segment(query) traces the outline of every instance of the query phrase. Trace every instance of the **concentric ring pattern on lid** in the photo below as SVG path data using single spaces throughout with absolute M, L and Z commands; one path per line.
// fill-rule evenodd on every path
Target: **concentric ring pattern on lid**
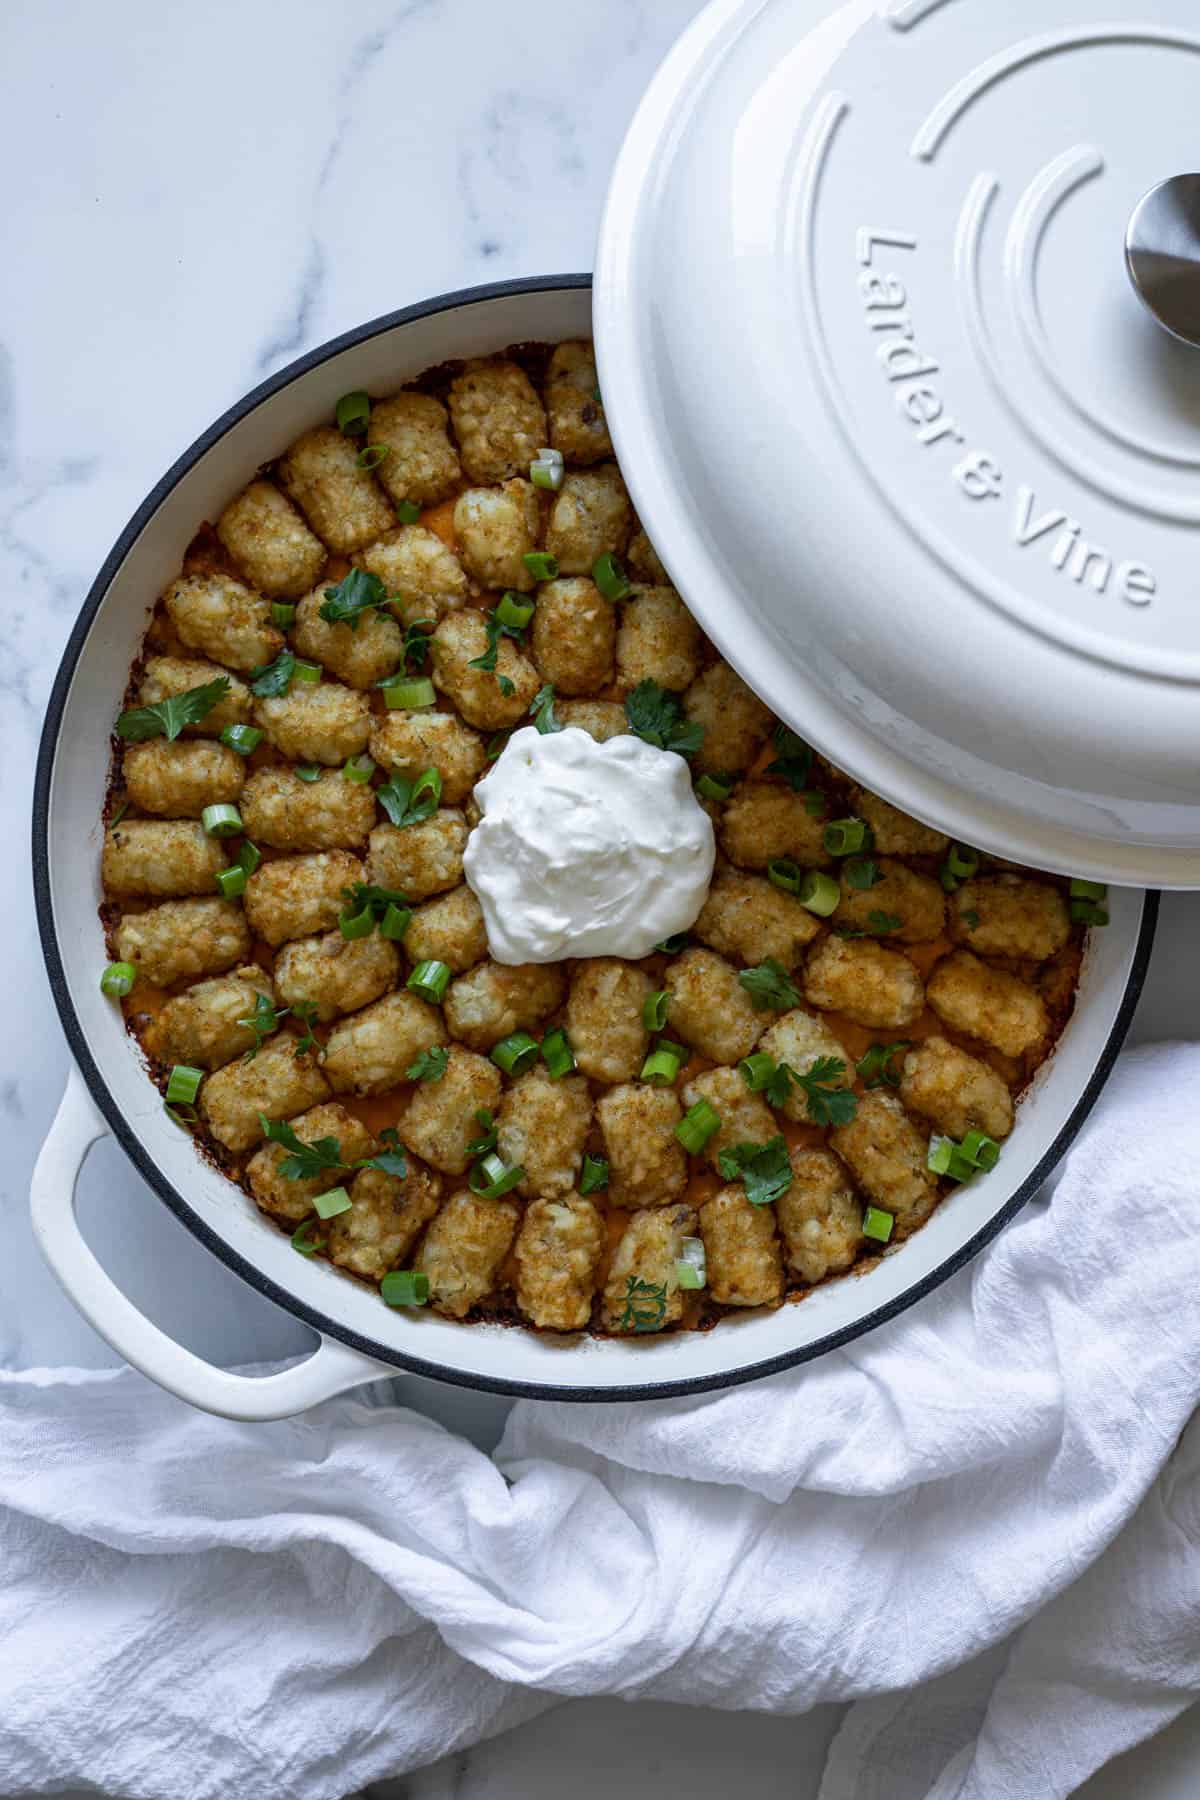
M 1199 164 L 1200 15 L 1190 0 L 879 0 L 826 13 L 812 0 L 715 0 L 669 55 L 637 114 L 614 174 L 598 257 L 596 328 L 606 409 L 639 511 L 675 580 L 725 654 L 776 709 L 838 763 L 903 806 L 966 839 L 1035 864 L 1131 883 L 1200 886 L 1200 351 L 1162 329 L 1133 288 L 1124 251 L 1132 217 L 1151 188 Z

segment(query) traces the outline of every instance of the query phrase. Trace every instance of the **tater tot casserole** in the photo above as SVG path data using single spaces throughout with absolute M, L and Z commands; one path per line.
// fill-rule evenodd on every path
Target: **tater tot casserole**
M 1071 1015 L 1086 929 L 1105 923 L 1103 888 L 1025 871 L 946 838 L 853 783 L 770 713 L 703 636 L 635 515 L 611 446 L 590 343 L 573 340 L 442 367 L 396 393 L 347 393 L 331 419 L 290 443 L 211 521 L 200 523 L 177 576 L 157 600 L 116 728 L 101 865 L 109 963 L 100 985 L 123 1009 L 172 1117 L 296 1248 L 379 1290 L 381 1304 L 561 1333 L 640 1336 L 713 1327 L 725 1316 L 802 1300 L 815 1286 L 899 1253 L 947 1194 L 997 1162 L 1021 1096 Z M 469 869 L 487 782 L 516 731 L 633 739 L 682 764 L 716 857 L 691 923 L 647 953 L 501 962 Z

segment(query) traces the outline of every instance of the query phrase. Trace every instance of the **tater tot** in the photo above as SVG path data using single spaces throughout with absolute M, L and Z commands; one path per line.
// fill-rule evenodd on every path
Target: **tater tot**
M 142 811 L 170 818 L 198 818 L 209 804 L 238 802 L 245 780 L 244 759 L 225 745 L 202 740 L 170 741 L 159 738 L 126 746 L 121 770 L 129 798 Z
M 515 1237 L 520 1215 L 517 1205 L 505 1200 L 483 1201 L 465 1189 L 454 1195 L 433 1219 L 417 1258 L 417 1269 L 429 1276 L 431 1304 L 435 1311 L 456 1318 L 463 1318 L 495 1288 L 501 1267 Z
M 347 556 L 382 535 L 395 523 L 394 514 L 371 474 L 358 466 L 359 446 L 333 426 L 319 426 L 303 434 L 290 447 L 278 463 L 278 479 L 319 537 L 337 554 Z
M 274 964 L 279 996 L 289 1008 L 301 1001 L 315 1002 L 317 1020 L 327 1024 L 338 1016 L 365 1007 L 395 986 L 400 970 L 400 955 L 395 945 L 376 931 L 363 938 L 347 940 L 338 929 L 322 935 L 295 940 L 282 947 Z
M 674 1133 L 683 1113 L 673 1088 L 628 1083 L 608 1089 L 596 1102 L 596 1113 L 610 1167 L 607 1195 L 611 1206 L 630 1209 L 663 1206 L 680 1197 L 688 1181 L 687 1156 Z
M 372 723 L 369 696 L 334 682 L 294 682 L 287 694 L 256 700 L 254 711 L 255 722 L 282 755 L 295 761 L 339 766 L 366 749 Z
M 750 1053 L 767 1022 L 767 1015 L 755 1010 L 753 1002 L 739 981 L 737 970 L 723 958 L 705 948 L 691 948 L 668 966 L 662 982 L 671 995 L 667 1029 L 672 1038 L 677 1036 L 714 1062 L 732 1065 Z
M 1003 1080 L 993 1069 L 942 1037 L 929 1037 L 909 1051 L 904 1060 L 899 1094 L 908 1109 L 930 1119 L 940 1131 L 960 1140 L 970 1130 L 979 1130 L 1000 1141 L 1012 1130 L 1014 1111 L 1011 1096 Z
M 463 468 L 470 480 L 483 484 L 497 483 L 527 472 L 540 447 L 547 442 L 547 423 L 541 403 L 525 372 L 513 361 L 498 357 L 471 361 L 450 385 L 449 408 Z
M 711 949 L 745 963 L 756 963 L 771 957 L 787 970 L 796 967 L 806 946 L 818 935 L 822 922 L 793 896 L 781 891 L 764 878 L 728 868 L 717 874 L 692 933 Z
M 698 772 L 730 772 L 747 770 L 759 755 L 769 735 L 772 723 L 770 711 L 726 662 L 718 661 L 702 672 L 687 689 L 682 700 L 687 717 L 704 728 L 704 739 L 692 762 Z
M 629 542 L 626 554 L 626 561 L 630 572 L 637 580 L 650 586 L 667 587 L 671 585 L 669 575 L 647 533 L 639 528 Z
M 378 1094 L 404 1081 L 408 1069 L 422 1050 L 447 1043 L 447 1034 L 440 1010 L 402 987 L 340 1021 L 331 1032 L 325 1046 L 323 1069 L 335 1093 Z
M 292 632 L 293 647 L 304 657 L 316 661 L 329 673 L 356 689 L 366 690 L 401 668 L 404 634 L 395 618 L 374 608 L 360 615 L 355 626 L 347 622 L 330 623 L 319 616 L 325 597 L 323 586 L 304 597 L 298 604 Z
M 564 728 L 570 726 L 583 729 L 598 742 L 604 742 L 618 736 L 631 734 L 624 707 L 615 702 L 578 699 L 567 699 L 555 705 L 555 717 Z
M 346 905 L 343 891 L 365 880 L 364 864 L 349 852 L 333 851 L 302 856 L 277 858 L 263 863 L 250 877 L 244 895 L 245 914 L 255 935 L 272 946 L 332 929 Z
M 676 1264 L 682 1254 L 684 1239 L 697 1233 L 697 1214 L 686 1203 L 634 1212 L 617 1246 L 603 1293 L 603 1324 L 611 1334 L 649 1334 L 678 1322 L 683 1313 L 684 1298 L 678 1286 Z
M 775 1020 L 760 1038 L 759 1049 L 773 1057 L 778 1064 L 786 1064 L 799 1076 L 807 1076 L 819 1060 L 826 1059 L 842 1064 L 842 1072 L 821 1082 L 822 1087 L 851 1087 L 854 1080 L 854 1067 L 841 1042 L 822 1019 L 801 1008 L 795 1008 Z M 792 1085 L 780 1110 L 795 1123 L 809 1122 L 807 1094 Z
M 441 961 L 457 974 L 461 974 L 487 956 L 488 943 L 482 910 L 473 892 L 464 884 L 446 894 L 431 899 L 415 909 L 404 940 L 406 954 L 414 964 L 423 961 Z
M 450 713 L 394 710 L 373 722 L 369 743 L 370 756 L 383 768 L 413 780 L 430 767 L 436 768 L 442 780 L 441 801 L 448 807 L 457 806 L 467 799 L 486 768 L 485 740 Z
M 414 1090 L 400 1125 L 400 1134 L 406 1146 L 432 1166 L 450 1175 L 463 1175 L 472 1160 L 468 1146 L 480 1138 L 482 1128 L 476 1114 L 480 1111 L 494 1112 L 502 1095 L 499 1069 L 486 1058 L 456 1045 L 451 1048 L 444 1075 L 436 1082 L 420 1083 Z
M 913 963 L 901 953 L 872 940 L 845 940 L 831 934 L 810 950 L 804 973 L 804 991 L 807 1002 L 821 1010 L 838 1012 L 868 1028 L 901 1029 L 913 1023 L 924 1009 L 925 993 L 920 974 Z
M 215 571 L 183 576 L 174 581 L 163 594 L 163 606 L 182 644 L 232 669 L 246 673 L 271 662 L 283 647 L 283 634 L 271 624 L 270 602 L 230 576 Z
M 849 1168 L 860 1188 L 876 1205 L 896 1215 L 896 1238 L 907 1236 L 930 1216 L 937 1199 L 937 1179 L 927 1166 L 928 1134 L 918 1129 L 895 1096 L 876 1091 L 861 1096 L 854 1121 L 830 1133 L 830 1144 Z
M 471 488 L 460 495 L 454 506 L 455 537 L 466 569 L 481 588 L 529 592 L 535 581 L 522 558 L 536 549 L 541 518 L 536 488 L 526 479 L 512 479 L 499 488 Z
M 358 1171 L 349 1187 L 352 1208 L 336 1216 L 321 1228 L 328 1257 L 335 1264 L 365 1278 L 378 1281 L 391 1270 L 402 1266 L 422 1230 L 437 1212 L 442 1191 L 442 1178 L 410 1155 L 406 1175 L 402 1179 L 370 1166 Z
M 612 455 L 613 451 L 598 387 L 594 350 L 590 341 L 572 341 L 556 345 L 548 365 L 544 391 L 550 445 L 561 452 L 569 464 L 589 465 Z
M 465 603 L 469 590 L 467 576 L 457 557 L 436 533 L 418 524 L 397 526 L 356 554 L 355 562 L 383 581 L 389 595 L 396 597 L 392 609 L 409 624 L 424 619 L 433 623 L 445 612 Z
M 540 1064 L 515 1080 L 504 1093 L 497 1118 L 498 1150 L 507 1164 L 524 1168 L 525 1174 L 518 1191 L 527 1197 L 566 1195 L 575 1187 L 592 1118 L 592 1104 L 586 1078 L 572 1074 L 554 1080 Z
M 576 1332 L 588 1324 L 606 1237 L 603 1218 L 590 1200 L 573 1194 L 565 1197 L 536 1199 L 526 1208 L 515 1248 L 517 1304 L 522 1313 L 541 1329 Z
M 382 822 L 370 832 L 367 866 L 369 882 L 403 893 L 413 902 L 461 884 L 463 873 L 463 853 L 469 832 L 461 810 L 444 807 L 427 819 L 403 828 Z
M 989 967 L 968 951 L 958 950 L 940 962 L 931 975 L 927 990 L 930 1007 L 947 1026 L 997 1048 L 1007 1056 L 1018 1057 L 1039 1047 L 1049 1031 L 1049 1017 L 1042 997 L 1032 986 L 1007 972 Z
M 421 507 L 431 506 L 453 494 L 461 479 L 461 468 L 457 453 L 449 438 L 449 419 L 445 406 L 433 396 L 407 389 L 372 405 L 367 436 L 371 444 L 387 449 L 388 453 L 375 471 L 377 480 L 394 502 L 409 501 Z
M 828 1150 L 795 1148 L 789 1153 L 794 1177 L 788 1190 L 774 1203 L 777 1223 L 789 1268 L 809 1285 L 852 1266 L 862 1242 L 862 1206 L 843 1164 Z
M 741 1184 L 724 1187 L 699 1208 L 699 1231 L 705 1246 L 708 1290 L 712 1299 L 722 1304 L 749 1307 L 779 1305 L 783 1292 L 783 1264 L 771 1205 L 751 1205 Z
M 530 633 L 531 654 L 540 674 L 564 695 L 585 695 L 607 686 L 612 679 L 616 629 L 616 611 L 590 579 L 578 578 L 549 581 L 540 587 Z
M 616 646 L 617 679 L 622 687 L 632 688 L 647 679 L 671 691 L 683 691 L 696 679 L 700 664 L 701 635 L 698 625 L 673 589 L 664 587 L 638 589 L 622 606 Z
M 481 613 L 470 610 L 447 615 L 439 623 L 431 639 L 433 680 L 438 689 L 448 694 L 467 723 L 489 732 L 516 725 L 527 713 L 540 685 L 537 671 L 509 637 L 498 640 L 496 670 L 473 668 L 470 662 L 484 656 L 488 649 L 487 622 Z M 502 690 L 501 679 L 510 685 L 511 691 Z
M 289 1033 L 280 1033 L 266 1043 L 251 1062 L 236 1061 L 209 1076 L 200 1089 L 199 1112 L 217 1141 L 238 1155 L 264 1140 L 260 1114 L 269 1120 L 290 1119 L 329 1097 L 329 1086 L 312 1052 L 296 1055 L 296 1039 Z M 330 1179 L 326 1186 L 338 1185 Z
M 602 958 L 581 961 L 575 965 L 567 1004 L 566 1025 L 579 1070 L 594 1080 L 610 1083 L 630 1082 L 638 1076 L 647 1052 L 650 1035 L 643 1022 L 643 1006 L 655 986 L 643 970 L 621 960 Z
M 304 781 L 289 767 L 270 766 L 257 770 L 246 782 L 240 807 L 247 835 L 257 844 L 293 851 L 344 849 L 364 846 L 376 815 L 374 789 L 345 780 L 340 770 L 326 770 L 314 781 Z
M 209 709 L 200 720 L 183 727 L 183 736 L 217 737 L 227 725 L 249 722 L 252 698 L 248 686 L 227 670 L 213 663 L 168 656 L 151 656 L 144 664 L 138 692 L 138 705 L 152 706 L 223 677 L 229 682 L 226 698 Z
M 888 933 L 889 941 L 900 943 L 930 942 L 940 936 L 945 923 L 945 894 L 939 882 L 889 858 L 857 859 L 841 863 L 841 899 L 833 917 L 836 925 L 865 932 L 873 927 L 872 915 L 884 915 L 893 926 Z M 852 877 L 862 874 L 868 866 L 875 868 L 878 878 L 870 888 L 857 887 Z
M 216 875 L 229 865 L 227 855 L 219 840 L 211 838 L 197 822 L 126 819 L 105 832 L 100 870 L 106 894 L 126 898 L 168 898 L 215 893 Z
M 254 1048 L 258 1040 L 257 1032 L 246 1021 L 254 1016 L 259 995 L 273 1005 L 276 993 L 270 976 L 257 965 L 246 965 L 229 974 L 202 981 L 168 1000 L 158 1013 L 147 1032 L 147 1043 L 156 1059 L 167 1065 L 181 1064 L 213 1071 Z
M 249 583 L 263 594 L 283 599 L 298 598 L 315 584 L 326 562 L 326 550 L 288 498 L 269 481 L 259 478 L 249 484 L 225 509 L 217 521 L 216 534 Z
M 951 898 L 949 923 L 952 937 L 978 954 L 1041 962 L 1059 953 L 1067 942 L 1071 930 L 1067 904 L 1061 892 L 1047 883 L 1010 874 L 999 874 L 967 880 Z
M 170 900 L 137 914 L 124 916 L 115 934 L 118 958 L 136 965 L 142 977 L 163 988 L 179 980 L 220 974 L 247 958 L 250 950 L 250 933 L 240 906 L 220 898 Z
M 345 1184 L 346 1169 L 326 1168 L 311 1177 L 292 1178 L 283 1173 L 280 1166 L 291 1153 L 285 1147 L 269 1141 L 249 1161 L 245 1172 L 257 1203 L 262 1210 L 297 1223 L 310 1216 L 314 1199 L 333 1188 Z M 289 1121 L 299 1140 L 307 1146 L 327 1137 L 338 1141 L 340 1155 L 347 1166 L 374 1153 L 377 1146 L 369 1130 L 337 1102 L 325 1102 Z
M 719 834 L 721 846 L 732 862 L 747 869 L 765 869 L 771 861 L 790 858 L 808 869 L 828 866 L 832 859 L 824 844 L 825 818 L 812 815 L 804 795 L 779 782 L 747 780 L 735 790 L 722 815 Z
M 546 528 L 545 548 L 556 558 L 561 575 L 589 575 L 597 559 L 605 553 L 620 554 L 628 539 L 632 522 L 632 509 L 623 479 L 615 463 L 607 463 L 591 469 L 568 472 L 552 504 Z
M 561 1004 L 566 981 L 562 969 L 553 965 L 503 965 L 484 961 L 452 982 L 445 995 L 444 1010 L 451 1034 L 476 1050 L 490 1050 L 499 1040 L 518 1030 L 532 1031 Z
M 948 848 L 949 840 L 945 834 L 927 827 L 865 788 L 855 787 L 853 791 L 854 813 L 871 826 L 875 850 L 884 855 L 939 855 Z
M 681 1098 L 685 1110 L 705 1100 L 714 1108 L 720 1119 L 720 1127 L 705 1145 L 703 1153 L 714 1168 L 719 1167 L 719 1153 L 743 1143 L 766 1144 L 778 1131 L 772 1113 L 761 1094 L 751 1092 L 738 1068 L 718 1067 L 703 1072 L 683 1085 Z

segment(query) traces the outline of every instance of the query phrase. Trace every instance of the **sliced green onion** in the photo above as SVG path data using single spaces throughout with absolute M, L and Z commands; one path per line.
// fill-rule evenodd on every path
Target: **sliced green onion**
M 770 1054 L 763 1052 L 756 1052 L 743 1059 L 738 1065 L 747 1086 L 751 1092 L 762 1092 L 769 1084 L 776 1071 L 776 1061 Z
M 188 1105 L 176 1107 L 164 1103 L 164 1110 L 167 1116 L 181 1129 L 188 1130 L 198 1122 L 198 1114 L 194 1106 Z
M 242 833 L 244 826 L 239 810 L 235 805 L 222 803 L 210 805 L 204 808 L 201 815 L 201 820 L 204 831 L 211 836 L 220 837 L 233 836 Z
M 607 1188 L 609 1181 L 609 1164 L 606 1158 L 584 1154 L 578 1188 L 579 1193 L 584 1196 Z
M 296 659 L 292 673 L 293 678 L 309 685 L 314 685 L 320 682 L 322 675 L 322 666 L 314 662 Z
M 380 935 L 389 941 L 398 942 L 402 940 L 408 929 L 413 915 L 411 908 L 398 906 L 394 903 L 389 903 L 379 925 Z
M 258 848 L 250 840 L 245 839 L 239 849 L 236 858 L 236 863 L 245 870 L 248 877 L 254 874 L 262 862 L 262 855 Z
M 451 977 L 451 970 L 443 961 L 429 960 L 418 963 L 409 976 L 406 985 L 407 989 L 433 1004 L 440 1004 Z
M 1079 878 L 1073 878 L 1070 882 L 1069 892 L 1071 898 L 1086 899 L 1094 901 L 1100 901 L 1106 899 L 1108 890 L 1106 884 Z
M 976 1166 L 965 1157 L 959 1144 L 949 1136 L 935 1136 L 930 1141 L 926 1165 L 935 1174 L 944 1175 L 955 1181 L 964 1182 L 970 1179 L 976 1171 Z
M 647 1031 L 660 1032 L 666 1024 L 671 995 L 668 990 L 660 990 L 648 996 L 643 1003 L 642 1012 L 642 1022 Z
M 1102 927 L 1108 925 L 1110 916 L 1106 909 L 1088 900 L 1071 900 L 1069 909 L 1071 921 L 1091 926 Z
M 264 734 L 260 729 L 242 724 L 231 724 L 224 727 L 219 735 L 219 741 L 243 757 L 248 757 L 262 741 Z
M 494 617 L 502 625 L 518 630 L 526 629 L 535 611 L 535 602 L 525 600 L 514 592 L 506 591 L 495 608 Z
M 469 1178 L 469 1185 L 472 1191 L 481 1198 L 490 1199 L 498 1198 L 515 1188 L 524 1177 L 525 1170 L 519 1165 L 508 1166 L 496 1152 L 489 1152 L 483 1156 L 473 1169 Z
M 405 1307 L 422 1306 L 428 1302 L 430 1291 L 429 1275 L 419 1271 L 391 1271 L 383 1277 L 380 1287 L 381 1296 L 385 1303 L 394 1307 Z
M 824 829 L 823 839 L 824 847 L 829 854 L 840 857 L 857 853 L 867 847 L 869 836 L 869 828 L 864 821 L 856 818 L 847 818 L 829 823 Z
M 677 1057 L 681 1065 L 686 1065 L 690 1060 L 692 1053 L 688 1046 L 661 1036 L 653 1048 L 661 1050 Z
M 312 1203 L 315 1211 L 320 1219 L 327 1220 L 351 1209 L 353 1203 L 349 1194 L 344 1186 L 338 1186 L 315 1198 Z
M 365 391 L 355 390 L 338 399 L 335 416 L 338 429 L 346 435 L 360 435 L 366 431 L 371 409 L 370 399 Z
M 343 939 L 350 941 L 365 938 L 371 934 L 376 923 L 372 906 L 369 902 L 356 912 L 346 910 L 339 914 L 338 925 Z
M 576 1066 L 576 1059 L 566 1031 L 561 1028 L 556 1028 L 544 1037 L 541 1047 L 542 1058 L 552 1079 L 559 1079 L 571 1072 Z
M 360 470 L 373 471 L 390 455 L 390 445 L 366 445 L 358 453 L 356 459 L 356 465 Z
M 944 862 L 939 869 L 939 879 L 944 890 L 948 893 L 954 893 L 960 885 L 960 881 L 950 870 Z
M 413 785 L 408 802 L 408 811 L 416 810 L 420 802 L 426 794 L 431 795 L 435 807 L 440 803 L 442 791 L 442 778 L 439 770 L 435 767 L 424 770 Z
M 389 710 L 416 709 L 434 705 L 436 698 L 434 684 L 428 677 L 397 679 L 382 688 L 385 704 Z
M 951 845 L 945 860 L 944 866 L 949 873 L 960 880 L 970 879 L 979 871 L 980 855 L 978 851 L 968 846 L 956 843 Z
M 794 895 L 798 895 L 808 873 L 791 858 L 781 858 L 770 861 L 767 866 L 767 875 L 770 882 L 784 892 Z
M 175 1065 L 170 1072 L 165 1092 L 165 1100 L 170 1105 L 191 1104 L 195 1102 L 204 1076 L 203 1070 L 187 1065 Z
M 894 1227 L 894 1215 L 870 1204 L 865 1210 L 863 1217 L 862 1230 L 864 1236 L 885 1244 L 890 1240 Z
M 364 785 L 369 783 L 374 772 L 376 765 L 368 755 L 362 754 L 348 759 L 343 767 L 343 776 L 354 784 Z
M 271 608 L 271 616 L 273 624 L 279 628 L 285 630 L 291 627 L 294 622 L 296 611 L 296 604 L 281 602 L 273 602 Z
M 1000 1157 L 1000 1146 L 995 1140 L 980 1130 L 971 1130 L 965 1135 L 960 1148 L 960 1153 L 972 1166 L 983 1171 L 988 1171 L 995 1167 Z
M 311 1234 L 316 1222 L 312 1219 L 308 1219 L 301 1224 L 291 1237 L 291 1247 L 300 1254 L 306 1256 L 312 1256 L 322 1245 L 319 1240 L 314 1241 Z
M 395 503 L 395 513 L 399 522 L 403 524 L 412 524 L 417 522 L 421 515 L 421 509 L 415 502 L 405 499 Z
M 557 559 L 551 554 L 546 552 L 532 552 L 524 554 L 522 560 L 527 571 L 539 582 L 557 579 L 559 571 Z
M 298 779 L 309 784 L 317 782 L 320 778 L 323 771 L 318 765 L 299 765 L 294 767 L 294 773 Z
M 806 909 L 821 917 L 829 917 L 836 909 L 840 901 L 840 886 L 835 879 L 819 871 L 807 871 L 795 896 Z
M 605 552 L 593 562 L 592 579 L 604 598 L 613 603 L 624 598 L 631 592 L 631 586 L 620 562 L 612 552 Z
M 246 870 L 239 864 L 236 863 L 216 874 L 216 884 L 222 896 L 227 900 L 236 899 L 244 893 L 247 885 L 248 877 Z
M 678 1076 L 684 1060 L 674 1049 L 666 1049 L 660 1045 L 649 1054 L 643 1064 L 640 1075 L 641 1080 L 651 1085 L 672 1085 Z
M 524 1073 L 537 1061 L 540 1050 L 538 1042 L 529 1033 L 518 1031 L 503 1039 L 494 1046 L 490 1053 L 491 1059 L 504 1073 L 514 1076 Z
M 692 1237 L 682 1239 L 681 1255 L 675 1264 L 676 1281 L 679 1289 L 694 1290 L 704 1288 L 707 1280 L 706 1255 L 703 1239 Z
M 123 998 L 129 994 L 137 980 L 137 969 L 135 964 L 128 962 L 113 962 L 106 966 L 100 979 L 100 990 L 108 997 Z
M 674 1135 L 690 1154 L 699 1154 L 715 1133 L 720 1129 L 721 1121 L 719 1114 L 707 1099 L 701 1099 L 689 1108 L 675 1130 Z
M 703 774 L 696 783 L 696 791 L 702 798 L 721 803 L 728 800 L 732 792 L 734 784 L 734 777 L 729 775 Z
M 565 474 L 564 458 L 560 451 L 544 446 L 538 450 L 536 459 L 531 462 L 529 470 L 530 480 L 535 486 L 545 490 L 558 491 L 562 486 Z

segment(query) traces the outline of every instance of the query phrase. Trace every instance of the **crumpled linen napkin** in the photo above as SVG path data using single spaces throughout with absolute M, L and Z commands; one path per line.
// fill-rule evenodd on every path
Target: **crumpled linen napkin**
M 1200 1393 L 1200 1046 L 1162 1046 L 1126 1055 L 1048 1199 L 1034 1202 L 974 1264 L 904 1316 L 808 1367 L 724 1394 L 626 1407 L 519 1403 L 493 1460 L 396 1403 L 404 1378 L 273 1425 L 237 1425 L 194 1413 L 129 1372 L 40 1371 L 0 1378 L 0 1789 L 11 1796 L 84 1780 L 135 1800 L 270 1793 L 277 1800 L 332 1800 L 530 1717 L 559 1695 L 612 1694 L 795 1713 L 826 1699 L 859 1699 L 831 1751 L 824 1800 L 1057 1800 L 1108 1757 L 1176 1715 L 1200 1687 L 1194 1615 L 1200 1587 L 1200 1448 L 1195 1431 L 1171 1460 Z

